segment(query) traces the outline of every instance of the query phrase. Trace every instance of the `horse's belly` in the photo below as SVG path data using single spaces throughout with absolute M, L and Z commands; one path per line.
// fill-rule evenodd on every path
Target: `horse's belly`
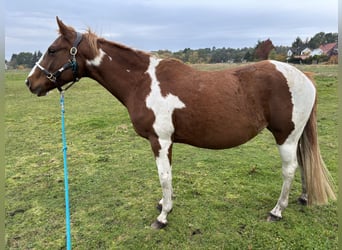
M 182 143 L 190 145 L 201 148 L 214 149 L 226 149 L 238 146 L 248 141 L 250 139 L 246 140 L 231 140 L 231 138 L 226 140 L 222 140 L 222 138 L 216 139 L 213 138 L 209 139 L 201 138 L 199 139 L 188 139 L 190 140 L 185 139 L 175 140 L 175 142 Z
M 255 126 L 257 124 L 236 124 L 232 121 L 230 124 L 226 123 L 216 124 L 198 124 L 190 129 L 191 128 L 186 128 L 176 127 L 174 135 L 174 142 L 184 143 L 198 147 L 212 149 L 222 149 L 231 148 L 243 144 L 251 139 L 257 135 L 260 131 L 266 127 L 266 124 Z

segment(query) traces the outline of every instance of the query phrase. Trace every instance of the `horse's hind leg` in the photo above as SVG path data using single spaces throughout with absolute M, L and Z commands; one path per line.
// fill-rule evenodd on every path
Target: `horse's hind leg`
M 289 194 L 292 181 L 294 177 L 296 169 L 298 165 L 296 152 L 297 150 L 297 140 L 289 142 L 288 140 L 283 144 L 278 146 L 278 147 L 282 161 L 283 184 L 280 196 L 276 205 L 271 211 L 267 221 L 272 221 L 281 219 L 283 210 L 287 207 Z
M 304 170 L 302 165 L 298 165 L 300 166 L 301 177 L 302 187 L 302 193 L 300 197 L 298 198 L 298 202 L 303 205 L 307 205 L 308 203 L 308 197 L 306 187 L 306 183 Z

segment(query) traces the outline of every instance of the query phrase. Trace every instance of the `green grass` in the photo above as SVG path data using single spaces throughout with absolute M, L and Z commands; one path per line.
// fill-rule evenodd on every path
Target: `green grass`
M 169 224 L 166 229 L 157 231 L 149 227 L 158 214 L 155 205 L 161 197 L 161 190 L 153 156 L 148 142 L 135 134 L 125 108 L 102 87 L 90 79 L 82 79 L 65 96 L 70 192 L 71 221 L 73 249 L 310 249 L 337 249 L 337 202 L 331 202 L 328 206 L 302 207 L 295 202 L 300 193 L 300 178 L 298 172 L 293 184 L 288 209 L 283 213 L 284 219 L 277 223 L 268 223 L 264 220 L 277 201 L 282 184 L 280 159 L 272 136 L 266 131 L 245 145 L 233 149 L 216 151 L 201 149 L 179 144 L 175 145 L 173 158 L 174 210 L 169 216 Z M 56 91 L 43 98 L 38 98 L 30 94 L 24 85 L 27 72 L 6 72 L 6 195 L 5 199 L 6 215 L 6 235 L 7 249 L 65 249 L 65 237 L 63 165 L 61 144 L 59 95 Z M 328 167 L 337 183 L 337 66 L 301 66 L 302 70 L 315 72 L 319 95 L 319 137 L 322 153 Z M 203 65 L 195 66 L 213 70 L 218 67 Z M 216 65 L 222 68 L 230 65 Z

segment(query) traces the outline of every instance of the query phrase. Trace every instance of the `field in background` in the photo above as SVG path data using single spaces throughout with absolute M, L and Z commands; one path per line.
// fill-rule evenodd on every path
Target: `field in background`
M 268 223 L 264 220 L 277 201 L 282 184 L 280 159 L 273 138 L 266 130 L 247 144 L 233 149 L 216 151 L 201 149 L 179 144 L 174 145 L 173 170 L 173 180 L 175 196 L 173 212 L 169 216 L 169 226 L 164 230 L 152 230 L 149 225 L 153 222 L 158 214 L 155 205 L 162 196 L 154 159 L 148 142 L 135 134 L 125 108 L 102 87 L 90 79 L 83 79 L 66 93 L 66 126 L 68 147 L 72 240 L 74 249 L 270 249 L 337 249 L 337 202 L 331 202 L 328 206 L 304 207 L 297 204 L 296 200 L 301 191 L 298 172 L 290 194 L 289 206 L 284 213 L 284 219 L 277 223 Z M 65 249 L 64 192 L 62 154 L 61 148 L 59 96 L 57 90 L 46 97 L 38 98 L 29 93 L 23 83 L 28 72 L 9 70 L 6 74 L 6 195 L 5 199 L 6 213 L 6 233 L 7 249 Z M 304 71 L 314 72 L 318 88 L 318 114 L 319 138 L 323 158 L 337 183 L 337 66 L 312 65 L 298 67 Z M 194 67 L 206 70 L 214 70 L 233 66 L 229 64 L 194 65 Z

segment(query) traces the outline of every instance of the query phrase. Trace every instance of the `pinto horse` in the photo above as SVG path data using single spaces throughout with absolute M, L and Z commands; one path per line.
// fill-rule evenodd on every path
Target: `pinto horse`
M 31 92 L 39 96 L 44 96 L 51 90 L 56 88 L 62 91 L 68 84 L 77 82 L 81 77 L 89 77 L 97 81 L 122 103 L 127 109 L 135 130 L 139 135 L 149 140 L 155 157 L 162 191 L 162 198 L 159 203 L 160 214 L 152 225 L 153 229 L 167 226 L 167 215 L 172 209 L 172 178 L 171 169 L 172 147 L 174 142 L 183 143 L 203 148 L 216 149 L 225 149 L 240 145 L 248 141 L 266 128 L 273 134 L 282 159 L 283 184 L 278 202 L 269 214 L 268 220 L 281 220 L 283 210 L 287 207 L 290 188 L 297 166 L 300 166 L 302 181 L 302 193 L 299 199 L 303 204 L 324 204 L 335 197 L 330 176 L 322 160 L 317 140 L 316 101 L 316 89 L 312 79 L 292 66 L 276 61 L 264 61 L 249 65 L 232 69 L 211 72 L 199 71 L 174 59 L 158 59 L 151 55 L 98 37 L 89 30 L 83 34 L 77 32 L 71 27 L 67 26 L 57 17 L 60 36 L 54 41 L 29 74 L 26 83 Z

